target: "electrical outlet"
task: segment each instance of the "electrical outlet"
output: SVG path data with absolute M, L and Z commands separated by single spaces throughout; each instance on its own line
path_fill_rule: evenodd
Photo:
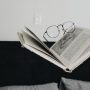
M 34 19 L 34 24 L 37 25 L 41 25 L 42 23 L 42 16 L 39 14 L 35 14 Z

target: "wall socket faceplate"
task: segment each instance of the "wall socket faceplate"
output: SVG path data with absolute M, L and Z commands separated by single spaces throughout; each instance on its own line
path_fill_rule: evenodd
M 36 13 L 34 16 L 34 24 L 37 25 L 41 25 L 42 23 L 42 18 L 41 14 Z

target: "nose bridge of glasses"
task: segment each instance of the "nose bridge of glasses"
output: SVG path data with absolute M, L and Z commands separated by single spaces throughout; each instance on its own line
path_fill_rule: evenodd
M 64 28 L 63 29 L 63 24 L 60 24 L 57 26 L 59 30 L 63 30 Z
M 62 33 L 63 35 L 65 31 L 63 25 L 64 24 L 60 24 L 57 26 L 58 28 L 60 36 Z

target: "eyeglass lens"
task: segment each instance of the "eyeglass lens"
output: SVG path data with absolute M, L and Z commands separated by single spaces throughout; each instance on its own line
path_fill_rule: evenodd
M 63 29 L 67 32 L 73 32 L 74 30 L 74 23 L 70 22 L 67 22 L 63 24 Z
M 51 26 L 47 28 L 47 33 L 49 37 L 53 37 L 54 38 L 58 36 L 59 32 L 58 28 L 56 27 L 58 26 L 53 25 L 55 26 Z

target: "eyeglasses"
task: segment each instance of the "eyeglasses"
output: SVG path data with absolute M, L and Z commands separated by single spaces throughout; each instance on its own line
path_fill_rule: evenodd
M 61 35 L 63 36 L 64 35 L 67 33 L 73 33 L 75 30 L 75 24 L 71 21 L 67 21 L 67 22 L 62 23 L 64 24 L 54 25 L 48 27 L 43 35 L 43 38 L 47 41 L 48 41 L 47 37 L 51 38 L 52 39 L 56 38 Z

